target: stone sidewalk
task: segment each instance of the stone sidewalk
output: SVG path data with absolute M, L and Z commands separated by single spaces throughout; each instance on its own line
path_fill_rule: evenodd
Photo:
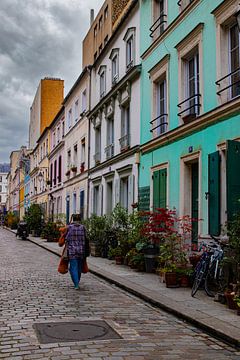
M 206 295 L 204 291 L 199 291 L 192 299 L 189 288 L 173 288 L 175 289 L 166 288 L 164 284 L 160 282 L 159 278 L 156 274 L 152 274 L 137 272 L 124 265 L 116 265 L 114 261 L 96 257 L 88 257 L 89 271 L 103 278 L 152 304 L 189 322 L 217 337 L 240 348 L 240 319 L 235 310 L 230 310 L 225 306 L 214 301 Z M 52 243 L 42 239 L 30 236 L 28 240 L 39 246 L 59 256 L 62 250 L 57 243 Z

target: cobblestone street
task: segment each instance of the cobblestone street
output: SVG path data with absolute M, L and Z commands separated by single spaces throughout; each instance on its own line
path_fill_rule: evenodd
M 0 229 L 0 252 L 1 256 L 0 273 L 0 358 L 11 359 L 74 359 L 111 360 L 170 359 L 240 359 L 240 352 L 193 327 L 164 312 L 154 308 L 91 274 L 83 275 L 79 291 L 74 290 L 69 275 L 61 275 L 57 273 L 58 257 L 39 247 L 27 241 L 17 240 L 14 235 L 6 230 Z M 39 342 L 33 326 L 35 323 L 86 320 L 104 320 L 123 338 L 114 340 L 104 340 L 42 344 Z

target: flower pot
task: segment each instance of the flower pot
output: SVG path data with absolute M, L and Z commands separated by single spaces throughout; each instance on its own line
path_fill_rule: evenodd
M 177 276 L 176 272 L 167 272 L 165 273 L 165 277 L 166 287 L 168 288 L 172 288 L 179 287 L 177 280 Z
M 144 250 L 144 255 L 145 265 L 145 269 L 147 273 L 153 273 L 156 267 L 156 259 L 159 249 L 155 247 L 150 247 L 145 249 Z
M 121 256 L 117 256 L 115 257 L 116 265 L 122 265 L 123 261 L 123 258 Z
M 228 308 L 233 310 L 237 310 L 238 308 L 238 307 L 235 301 L 234 300 L 234 294 L 233 294 L 229 292 L 225 292 L 224 294 L 227 302 Z

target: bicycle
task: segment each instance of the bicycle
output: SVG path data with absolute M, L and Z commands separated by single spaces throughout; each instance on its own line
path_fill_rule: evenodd
M 194 296 L 198 290 L 205 279 L 209 266 L 211 258 L 212 252 L 212 248 L 211 246 L 204 243 L 202 243 L 200 247 L 199 251 L 201 251 L 202 247 L 205 247 L 205 251 L 202 254 L 200 260 L 197 265 L 194 272 L 194 280 L 191 291 L 191 296 L 194 297 Z

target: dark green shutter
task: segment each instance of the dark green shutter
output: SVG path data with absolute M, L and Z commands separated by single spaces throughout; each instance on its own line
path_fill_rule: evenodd
M 208 155 L 208 194 L 209 192 L 208 201 L 208 216 L 209 234 L 217 237 L 220 233 L 220 155 L 218 151 L 215 152 Z
M 150 207 L 150 186 L 145 186 L 147 187 L 143 187 L 139 188 L 139 208 L 138 206 L 139 211 L 149 211 Z
M 159 174 L 160 180 L 160 194 L 159 199 L 160 197 L 159 206 L 161 208 L 166 208 L 166 200 L 167 180 L 167 168 L 160 170 L 160 176 Z
M 153 209 L 155 210 L 158 208 L 166 208 L 166 199 L 167 173 L 167 169 L 160 169 L 162 170 L 155 171 L 153 174 Z
M 231 140 L 227 140 L 227 160 L 226 165 L 227 187 L 227 220 L 232 221 L 235 214 L 240 213 L 240 142 L 235 141 Z

